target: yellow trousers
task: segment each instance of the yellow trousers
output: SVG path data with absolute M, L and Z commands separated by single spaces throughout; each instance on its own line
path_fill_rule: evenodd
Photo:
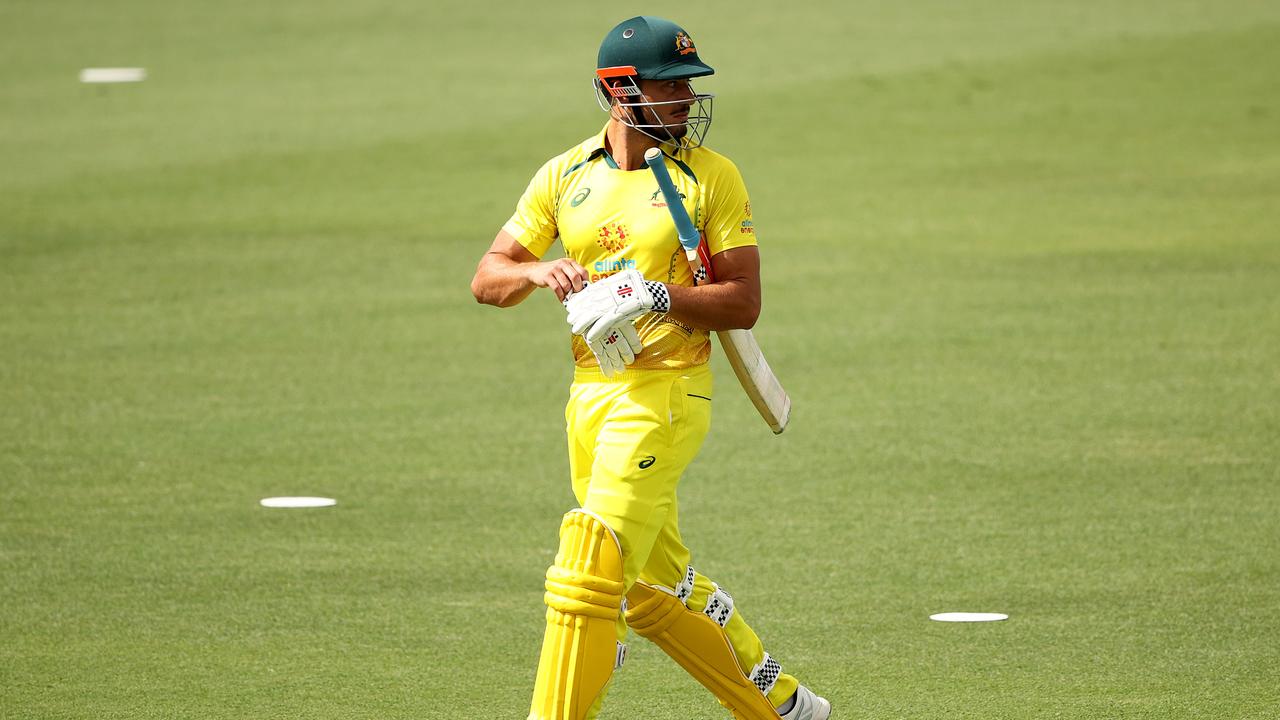
M 685 581 L 692 555 L 680 537 L 676 488 L 685 469 L 696 456 L 710 427 L 712 376 L 708 365 L 682 370 L 631 370 L 607 379 L 596 369 L 577 368 L 566 411 L 570 466 L 574 494 L 581 506 L 603 519 L 619 538 L 623 553 L 625 586 L 629 589 L 638 579 L 646 584 L 674 588 Z M 747 624 L 738 609 L 724 627 L 741 667 L 749 670 L 763 661 L 765 651 L 756 633 Z M 715 588 L 708 578 L 695 571 L 693 589 L 684 604 L 697 613 L 704 609 Z M 776 707 L 794 693 L 798 684 L 793 676 L 781 673 L 767 697 Z M 626 638 L 625 619 L 618 619 L 619 642 Z

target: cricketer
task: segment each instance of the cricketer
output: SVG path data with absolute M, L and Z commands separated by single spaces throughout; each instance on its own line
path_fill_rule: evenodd
M 567 307 L 575 369 L 565 413 L 572 489 L 580 506 L 563 516 L 558 554 L 546 575 L 547 624 L 536 676 L 529 720 L 583 720 L 597 716 L 613 674 L 626 658 L 626 628 L 661 647 L 740 720 L 827 720 L 832 706 L 797 681 L 765 649 L 728 592 L 694 568 L 678 527 L 677 484 L 708 433 L 713 398 L 709 332 L 753 327 L 761 307 L 759 254 L 748 194 L 735 164 L 701 145 L 712 120 L 712 95 L 695 93 L 690 80 L 712 74 L 688 32 L 669 20 L 641 15 L 624 21 L 608 32 L 599 49 L 595 80 L 597 98 L 609 118 L 602 131 L 545 163 L 533 177 L 516 208 L 480 261 L 471 286 L 477 301 L 505 308 L 521 302 L 537 288 L 549 288 Z M 643 157 L 648 149 L 658 147 L 688 212 L 707 245 L 713 280 L 699 284 L 679 242 L 662 194 Z M 540 260 L 558 238 L 567 257 L 545 262 Z

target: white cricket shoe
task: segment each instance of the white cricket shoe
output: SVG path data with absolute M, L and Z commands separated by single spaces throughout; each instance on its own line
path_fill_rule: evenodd
M 801 684 L 797 690 L 793 707 L 785 714 L 781 715 L 782 720 L 827 720 L 831 712 L 831 705 L 827 700 L 815 694 Z

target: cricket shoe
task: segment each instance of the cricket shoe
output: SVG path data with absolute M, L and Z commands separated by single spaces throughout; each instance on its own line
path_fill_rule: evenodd
M 794 705 L 789 711 L 781 715 L 782 720 L 827 720 L 831 712 L 831 705 L 827 700 L 815 694 L 801 684 L 794 695 Z

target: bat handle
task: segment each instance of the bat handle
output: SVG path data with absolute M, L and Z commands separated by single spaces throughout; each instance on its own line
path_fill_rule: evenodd
M 663 195 L 673 221 L 676 226 L 678 239 L 685 253 L 696 284 L 699 278 L 705 279 L 707 275 L 699 254 L 701 237 L 691 220 L 684 206 L 680 195 L 674 184 L 666 167 L 662 152 L 657 148 L 651 148 L 645 152 L 645 161 L 652 171 Z

